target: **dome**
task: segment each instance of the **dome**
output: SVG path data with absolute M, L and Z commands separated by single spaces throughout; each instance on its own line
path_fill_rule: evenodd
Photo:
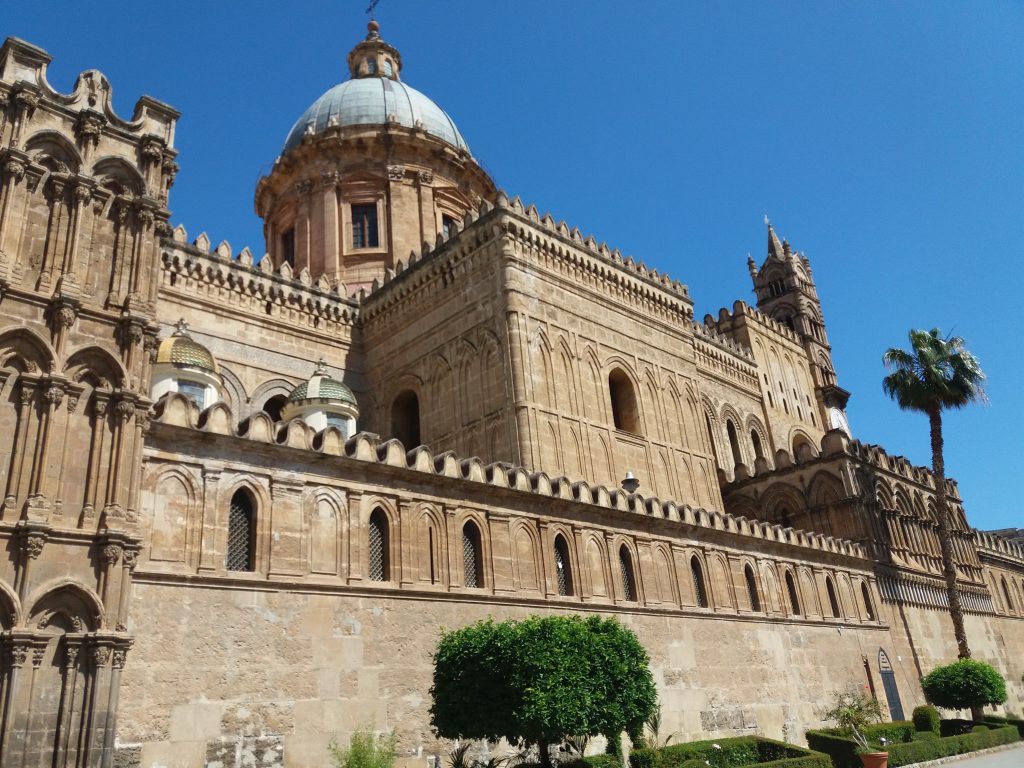
M 306 401 L 331 401 L 353 406 L 357 406 L 356 398 L 349 387 L 342 382 L 328 376 L 324 365 L 319 365 L 311 378 L 306 382 L 301 383 L 288 395 L 288 402 L 293 405 Z
M 469 148 L 452 119 L 434 102 L 422 93 L 398 80 L 381 77 L 366 77 L 342 82 L 326 92 L 307 109 L 291 129 L 284 146 L 285 153 L 299 145 L 306 133 L 321 134 L 331 127 L 339 126 L 396 124 L 411 129 L 420 128 L 429 134 L 459 149 L 469 152 Z
M 186 323 L 181 319 L 176 326 L 175 332 L 168 338 L 161 342 L 158 348 L 156 364 L 170 364 L 180 367 L 196 368 L 218 374 L 218 369 L 215 359 L 209 350 L 188 335 Z

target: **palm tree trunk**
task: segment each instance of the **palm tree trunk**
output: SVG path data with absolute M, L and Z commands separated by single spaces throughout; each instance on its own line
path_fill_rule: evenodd
M 960 596 L 956 585 L 957 579 L 947 505 L 947 499 L 945 482 L 941 412 L 938 408 L 928 411 L 931 441 L 933 472 L 936 489 L 936 512 L 943 569 L 950 615 L 952 620 L 960 658 L 971 658 L 971 653 L 967 639 Z

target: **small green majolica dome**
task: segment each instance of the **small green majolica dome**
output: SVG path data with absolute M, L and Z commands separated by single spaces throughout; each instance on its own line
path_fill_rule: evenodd
M 342 403 L 357 407 L 357 401 L 351 389 L 342 382 L 328 376 L 325 362 L 321 361 L 318 365 L 313 375 L 308 381 L 300 383 L 288 396 L 288 402 L 294 404 L 311 401 L 329 401 L 337 403 Z
M 199 369 L 218 374 L 218 368 L 214 357 L 207 348 L 193 339 L 188 333 L 188 327 L 184 320 L 178 320 L 175 331 L 171 336 L 160 343 L 157 353 L 156 364 L 168 363 L 178 367 L 186 367 Z

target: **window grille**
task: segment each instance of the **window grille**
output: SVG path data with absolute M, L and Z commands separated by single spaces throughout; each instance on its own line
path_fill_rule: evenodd
M 562 536 L 557 536 L 554 549 L 555 571 L 557 591 L 559 595 L 566 596 L 572 594 L 572 582 L 568 554 L 566 546 Z
M 482 586 L 481 581 L 479 544 L 479 535 L 473 523 L 467 523 L 463 530 L 464 585 L 470 588 L 478 588 Z
M 832 615 L 835 619 L 840 617 L 840 610 L 833 582 L 830 577 L 826 577 L 826 589 Z
M 623 589 L 623 599 L 627 601 L 636 601 L 636 587 L 630 553 L 624 544 L 620 549 L 620 565 Z
M 790 602 L 791 612 L 794 615 L 800 615 L 801 613 L 800 605 L 796 588 L 792 573 L 786 571 L 785 580 Z
M 383 515 L 379 510 L 375 510 L 369 521 L 368 544 L 368 575 L 371 581 L 387 581 L 389 576 L 388 572 L 387 551 L 387 532 L 386 523 L 383 519 Z
M 755 578 L 751 566 L 747 565 L 744 572 L 752 612 L 761 612 L 761 607 L 760 600 Z
M 353 240 L 353 248 L 375 248 L 379 246 L 377 207 L 375 203 L 351 205 Z
M 253 506 L 250 497 L 243 491 L 239 491 L 233 496 L 229 512 L 227 552 L 226 557 L 226 569 L 230 571 L 254 571 L 254 550 L 255 538 Z
M 702 566 L 695 555 L 691 560 L 691 572 L 693 580 L 696 599 L 699 607 L 708 607 L 708 600 L 706 586 L 704 578 Z

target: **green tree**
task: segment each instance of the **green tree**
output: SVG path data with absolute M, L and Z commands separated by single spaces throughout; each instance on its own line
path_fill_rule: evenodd
M 922 679 L 922 687 L 927 701 L 936 706 L 948 709 L 971 709 L 973 714 L 979 712 L 983 706 L 1003 704 L 1008 698 L 1004 679 L 996 669 L 987 663 L 971 659 L 961 659 L 957 662 L 936 668 Z
M 393 731 L 376 737 L 368 725 L 355 730 L 347 747 L 341 747 L 332 741 L 328 748 L 335 768 L 393 768 L 397 752 L 397 738 Z
M 883 379 L 883 389 L 902 409 L 922 412 L 929 418 L 933 473 L 935 482 L 936 514 L 947 598 L 960 658 L 970 658 L 971 654 L 964 625 L 962 604 L 956 585 L 957 578 L 949 519 L 943 451 L 942 412 L 951 409 L 958 409 L 985 398 L 982 386 L 985 376 L 977 359 L 965 348 L 963 339 L 951 336 L 944 338 L 938 328 L 930 331 L 914 330 L 909 331 L 910 351 L 892 347 L 884 353 L 884 364 L 893 371 Z
M 489 619 L 443 635 L 434 657 L 431 718 L 436 735 L 446 738 L 505 739 L 514 744 L 537 744 L 542 765 L 550 766 L 548 747 L 568 737 L 603 735 L 616 741 L 623 730 L 639 739 L 645 722 L 657 705 L 655 686 L 649 668 L 649 657 L 635 635 L 613 619 L 570 617 L 531 617 L 523 621 L 496 623 Z

